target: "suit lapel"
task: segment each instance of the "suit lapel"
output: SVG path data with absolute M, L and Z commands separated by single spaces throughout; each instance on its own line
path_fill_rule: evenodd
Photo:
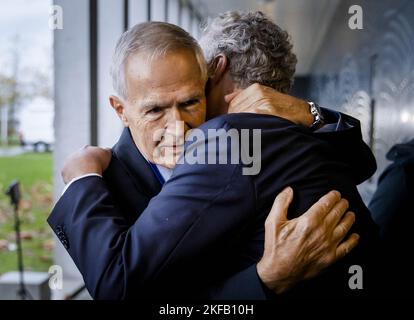
M 128 128 L 124 128 L 121 137 L 113 148 L 114 153 L 131 176 L 134 184 L 139 190 L 151 198 L 160 192 L 161 188 L 161 185 L 148 163 L 136 146 Z

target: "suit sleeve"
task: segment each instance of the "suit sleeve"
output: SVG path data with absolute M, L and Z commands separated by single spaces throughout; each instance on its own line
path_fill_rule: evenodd
M 393 233 L 397 233 L 399 228 L 392 230 L 394 226 L 407 220 L 403 216 L 408 213 L 404 209 L 407 205 L 411 196 L 409 191 L 410 189 L 407 178 L 413 174 L 400 164 L 391 164 L 379 178 L 378 186 L 369 204 L 369 209 L 375 222 L 376 222 L 380 229 L 381 235 L 384 239 L 388 239 Z
M 189 165 L 183 164 L 177 166 L 172 177 L 164 186 L 161 192 L 151 200 L 148 206 L 133 225 L 129 225 L 115 204 L 104 181 L 97 177 L 88 177 L 74 182 L 56 204 L 48 220 L 52 228 L 56 232 L 82 274 L 87 288 L 93 297 L 99 299 L 124 299 L 130 297 L 145 296 L 146 291 L 165 274 L 169 274 L 179 266 L 184 266 L 190 271 L 198 257 L 213 256 L 216 249 L 225 247 L 249 221 L 254 212 L 256 198 L 254 185 L 249 177 L 241 174 L 242 166 L 238 164 L 210 164 L 206 165 L 198 164 Z M 256 274 L 247 272 L 229 278 L 229 283 L 224 282 L 218 290 L 220 297 L 228 297 L 232 290 L 228 289 L 241 279 L 246 285 L 249 292 L 259 298 L 264 298 L 260 282 Z M 190 152 L 192 147 L 196 148 L 198 144 L 193 144 L 185 151 Z M 252 285 L 259 291 L 252 293 Z M 205 140 L 200 143 L 208 145 Z
M 265 286 L 262 282 L 257 273 L 256 264 L 254 264 L 230 276 L 224 280 L 209 288 L 208 289 L 208 297 L 213 300 L 273 300 L 278 296 Z
M 359 184 L 370 178 L 375 172 L 377 168 L 375 157 L 367 144 L 362 140 L 361 126 L 359 120 L 356 119 L 348 115 L 327 109 L 321 108 L 326 124 L 321 128 L 314 132 L 315 136 L 332 144 L 334 148 L 338 151 L 337 155 L 341 161 L 348 163 L 351 168 L 353 168 L 354 183 Z

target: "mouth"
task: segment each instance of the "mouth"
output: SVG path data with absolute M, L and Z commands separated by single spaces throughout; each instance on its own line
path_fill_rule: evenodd
M 171 145 L 161 145 L 158 147 L 163 148 L 181 148 L 185 145 L 183 144 L 173 144 Z
M 160 150 L 162 150 L 161 153 L 165 156 L 170 156 L 177 157 L 181 155 L 183 153 L 184 149 L 184 144 L 180 144 L 178 145 L 167 145 L 159 146 Z

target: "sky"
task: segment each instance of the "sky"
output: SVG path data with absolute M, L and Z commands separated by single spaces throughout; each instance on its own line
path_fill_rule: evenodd
M 20 58 L 20 71 L 29 68 L 38 68 L 45 71 L 52 72 L 52 59 L 53 33 L 49 28 L 49 11 L 52 4 L 52 0 L 0 0 L 0 72 L 7 73 L 11 73 L 13 57 L 12 51 L 17 48 Z M 18 41 L 15 40 L 17 35 Z
M 49 11 L 52 4 L 52 0 L 0 0 L 0 73 L 10 76 L 13 72 L 13 50 L 17 50 L 19 58 L 18 78 L 23 81 L 30 78 L 30 73 L 38 71 L 42 73 L 47 73 L 52 81 L 53 71 L 53 32 L 49 28 Z M 37 98 L 26 100 L 19 106 L 18 113 L 18 119 L 20 123 L 19 129 L 25 136 L 28 140 L 34 134 L 33 138 L 37 138 L 41 136 L 53 136 L 53 101 Z M 46 107 L 46 112 L 40 113 Z

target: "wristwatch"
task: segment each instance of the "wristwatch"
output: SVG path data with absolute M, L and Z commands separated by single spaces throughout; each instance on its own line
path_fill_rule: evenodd
M 308 102 L 310 109 L 310 111 L 314 118 L 314 121 L 310 127 L 311 130 L 315 130 L 317 129 L 324 123 L 324 119 L 321 112 L 320 108 L 316 103 L 312 102 Z

